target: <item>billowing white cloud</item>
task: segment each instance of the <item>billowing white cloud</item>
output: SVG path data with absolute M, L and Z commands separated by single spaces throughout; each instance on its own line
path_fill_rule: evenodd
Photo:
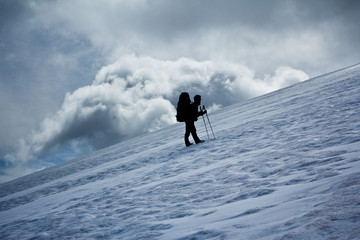
M 203 103 L 214 108 L 231 104 L 253 97 L 308 79 L 307 75 L 302 71 L 286 67 L 279 67 L 273 75 L 268 75 L 263 79 L 254 79 L 255 73 L 247 67 L 235 63 L 204 61 L 198 61 L 187 58 L 182 58 L 172 61 L 166 61 L 148 57 L 138 57 L 134 55 L 126 55 L 114 63 L 104 67 L 98 72 L 95 79 L 91 85 L 82 87 L 71 93 L 66 94 L 64 101 L 60 109 L 52 116 L 47 118 L 41 123 L 40 128 L 32 133 L 28 138 L 24 138 L 19 141 L 18 151 L 7 155 L 6 159 L 15 166 L 35 161 L 54 149 L 69 148 L 78 148 L 71 151 L 87 152 L 89 148 L 94 149 L 99 149 L 132 137 L 162 128 L 171 124 L 175 123 L 175 108 L 179 94 L 183 91 L 187 91 L 193 96 L 197 94 L 203 95 Z

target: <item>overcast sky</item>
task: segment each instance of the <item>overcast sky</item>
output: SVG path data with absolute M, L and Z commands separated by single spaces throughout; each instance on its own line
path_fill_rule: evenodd
M 315 76 L 349 66 L 360 62 L 360 1 L 352 0 L 176 0 L 106 0 L 98 1 L 76 0 L 46 1 L 0 0 L 0 183 L 45 167 L 50 166 L 150 131 L 156 130 L 174 123 L 175 106 L 180 91 L 188 91 L 190 95 L 201 94 L 204 103 L 212 110 L 251 98 Z

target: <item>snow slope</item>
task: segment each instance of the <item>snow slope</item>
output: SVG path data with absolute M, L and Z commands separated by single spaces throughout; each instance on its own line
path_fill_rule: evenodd
M 352 67 L 318 77 L 296 85 L 253 99 L 243 104 L 233 105 L 210 114 L 216 139 L 186 148 L 183 142 L 184 125 L 180 123 L 150 134 L 144 135 L 99 151 L 87 157 L 71 161 L 0 185 L 0 239 L 7 239 L 230 239 L 360 239 L 360 64 Z M 208 139 L 200 118 L 197 125 L 200 137 Z

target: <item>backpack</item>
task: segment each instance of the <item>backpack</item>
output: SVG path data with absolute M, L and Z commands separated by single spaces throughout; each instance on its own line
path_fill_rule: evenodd
M 179 97 L 179 100 L 177 106 L 177 113 L 176 118 L 178 122 L 185 122 L 188 117 L 188 113 L 190 105 L 190 101 L 191 102 L 189 94 L 186 92 L 182 92 Z

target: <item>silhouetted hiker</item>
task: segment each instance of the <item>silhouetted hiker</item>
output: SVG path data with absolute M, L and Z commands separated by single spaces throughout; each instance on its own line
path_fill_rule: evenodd
M 180 122 L 185 122 L 185 127 L 186 129 L 184 138 L 185 140 L 185 145 L 188 146 L 192 145 L 188 139 L 190 135 L 191 134 L 196 144 L 203 142 L 197 135 L 196 130 L 194 123 L 196 120 L 197 122 L 198 117 L 201 116 L 206 113 L 206 110 L 198 112 L 198 107 L 201 103 L 201 96 L 197 94 L 194 98 L 194 102 L 192 103 L 191 103 L 189 94 L 187 92 L 183 92 L 180 96 L 177 108 L 177 120 Z

